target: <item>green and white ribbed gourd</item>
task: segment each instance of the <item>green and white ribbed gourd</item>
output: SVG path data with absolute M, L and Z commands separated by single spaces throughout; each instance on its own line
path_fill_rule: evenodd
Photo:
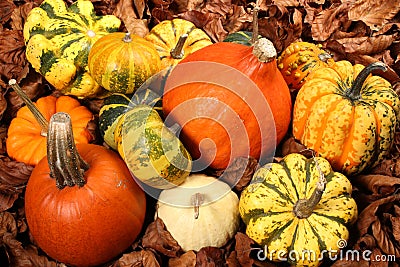
M 100 133 L 104 140 L 107 145 L 116 150 L 117 150 L 117 145 L 115 142 L 114 134 L 115 128 L 118 122 L 122 115 L 130 110 L 134 107 L 140 104 L 145 104 L 153 107 L 157 111 L 161 114 L 162 112 L 162 100 L 160 96 L 149 88 L 144 90 L 139 90 L 133 95 L 127 95 L 119 93 L 115 93 L 109 96 L 105 99 L 102 107 L 99 112 L 99 127 Z
M 118 151 L 130 170 L 136 178 L 145 184 L 154 188 L 161 189 L 169 189 L 174 187 L 183 183 L 191 171 L 192 165 L 191 156 L 178 138 L 170 129 L 165 126 L 163 121 L 159 114 L 152 106 L 140 104 L 134 107 L 122 115 L 119 119 L 114 131 L 114 136 Z

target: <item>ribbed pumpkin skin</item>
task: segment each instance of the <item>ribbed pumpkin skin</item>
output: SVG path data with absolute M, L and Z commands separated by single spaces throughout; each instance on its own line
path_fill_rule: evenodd
M 130 35 L 131 41 L 124 41 L 124 37 L 126 37 L 126 33 L 120 32 L 116 32 L 107 35 L 99 39 L 93 46 L 89 54 L 88 65 L 91 74 L 95 81 L 109 91 L 127 94 L 134 93 L 136 89 L 140 87 L 147 79 L 161 70 L 160 60 L 157 52 L 153 44 L 141 37 L 136 35 Z
M 57 189 L 55 179 L 50 178 L 47 157 L 40 161 L 33 171 L 27 185 L 25 196 L 25 209 L 27 222 L 33 237 L 38 244 L 49 256 L 62 262 L 74 266 L 93 266 L 105 263 L 121 253 L 131 245 L 141 231 L 146 211 L 146 203 L 145 194 L 135 182 L 126 166 L 116 153 L 101 146 L 88 144 L 77 144 L 77 148 L 80 155 L 91 166 L 85 173 L 86 184 L 80 188 L 76 186 Z
M 200 29 L 196 28 L 192 22 L 182 19 L 177 18 L 172 20 L 165 20 L 154 26 L 151 30 L 144 38 L 154 44 L 159 54 L 161 61 L 161 67 L 162 69 L 174 66 L 179 63 L 181 59 L 200 49 L 211 44 L 212 44 L 211 40 L 205 32 Z M 188 37 L 183 47 L 183 57 L 181 58 L 175 58 L 171 56 L 171 52 L 175 47 L 181 35 L 188 34 Z
M 252 32 L 246 31 L 240 31 L 229 34 L 223 41 L 224 42 L 231 42 L 241 44 L 248 46 L 250 46 L 252 45 L 251 41 L 253 36 Z M 259 35 L 258 37 L 260 38 L 261 36 Z
M 293 117 L 293 134 L 302 144 L 315 151 L 325 158 L 329 160 L 334 170 L 350 175 L 356 174 L 376 164 L 389 152 L 394 136 L 396 123 L 400 108 L 400 101 L 389 82 L 378 76 L 369 76 L 362 86 L 360 99 L 352 100 L 348 97 L 348 90 L 354 82 L 355 77 L 365 67 L 359 64 L 353 65 L 347 61 L 340 61 L 329 67 L 316 70 L 310 80 L 306 82 L 298 93 L 294 106 Z
M 259 158 L 262 152 L 274 150 L 277 144 L 282 140 L 288 129 L 291 117 L 291 96 L 285 81 L 276 66 L 276 60 L 266 63 L 260 62 L 257 57 L 252 54 L 253 47 L 227 42 L 220 42 L 203 48 L 188 56 L 177 65 L 195 62 L 211 62 L 220 63 L 233 68 L 250 78 L 258 87 L 265 99 L 265 106 L 260 105 L 250 106 L 247 101 L 228 88 L 208 82 L 199 82 L 195 80 L 179 86 L 173 85 L 175 79 L 180 79 L 179 75 L 185 75 L 185 80 L 190 81 L 192 73 L 195 77 L 197 74 L 188 67 L 185 73 L 173 70 L 167 80 L 163 101 L 163 110 L 166 117 L 182 103 L 190 103 L 186 110 L 180 109 L 181 113 L 175 111 L 171 119 L 183 127 L 181 133 L 182 140 L 194 159 L 200 158 L 199 144 L 202 140 L 209 138 L 216 144 L 216 156 L 203 154 L 207 162 L 211 162 L 210 167 L 216 169 L 225 169 L 231 160 L 232 144 L 235 148 L 236 156 L 248 156 L 247 151 L 250 147 L 249 155 L 255 158 Z M 218 121 L 198 116 L 205 113 L 211 114 L 216 118 L 220 115 L 226 115 L 226 113 L 221 114 L 221 107 L 212 103 L 217 102 L 230 107 L 243 123 L 247 134 L 247 140 L 239 140 L 233 145 L 231 138 L 224 127 Z M 262 127 L 271 134 L 261 137 Z M 259 122 L 255 114 L 268 121 Z M 187 118 L 188 114 L 197 117 L 189 121 Z M 236 118 L 230 118 L 227 114 L 226 122 L 232 121 Z M 202 98 L 208 98 L 212 102 L 202 101 Z M 249 140 L 249 145 L 240 146 Z M 271 109 L 274 120 L 270 120 Z M 276 129 L 270 129 L 274 123 Z M 241 88 L 246 92 L 246 88 Z M 251 94 L 247 98 L 252 98 Z
M 300 199 L 309 199 L 316 186 L 320 173 L 313 159 L 308 159 L 299 154 L 289 154 L 279 163 L 272 163 L 264 166 L 255 172 L 252 183 L 241 193 L 239 205 L 240 215 L 247 226 L 246 234 L 260 245 L 268 247 L 268 251 L 295 251 L 301 255 L 304 250 L 314 252 L 317 260 L 311 261 L 306 258 L 292 264 L 299 266 L 318 266 L 318 260 L 322 250 L 339 250 L 338 241 L 342 239 L 347 240 L 349 236 L 347 226 L 355 221 L 358 213 L 356 202 L 351 197 L 352 187 L 350 181 L 342 174 L 338 172 L 333 172 L 328 161 L 319 157 L 315 158 L 327 181 L 326 187 L 321 199 L 308 218 L 300 219 L 295 216 L 293 209 L 296 202 Z M 279 257 L 283 257 L 278 253 L 272 253 L 265 256 L 273 256 L 273 261 L 280 261 Z
M 117 31 L 121 23 L 119 19 L 112 15 L 100 16 L 96 16 L 93 5 L 90 1 L 82 0 L 77 1 L 68 8 L 63 0 L 44 0 L 40 6 L 31 10 L 24 25 L 24 37 L 26 44 L 26 53 L 27 59 L 32 65 L 35 70 L 44 76 L 49 83 L 62 92 L 80 97 L 93 97 L 102 92 L 100 87 L 92 78 L 88 72 L 87 66 L 88 54 L 93 44 L 101 37 L 111 32 Z
M 162 108 L 161 99 L 159 95 L 150 89 L 140 90 L 140 92 L 136 92 L 132 97 L 119 93 L 115 93 L 105 99 L 102 107 L 99 112 L 99 127 L 100 133 L 104 139 L 107 144 L 114 149 L 117 149 L 117 145 L 114 140 L 115 128 L 118 122 L 122 115 L 130 110 L 134 107 L 140 104 L 145 104 L 151 106 L 160 113 L 162 112 Z
M 122 115 L 116 126 L 114 136 L 117 147 L 120 154 L 135 177 L 147 185 L 160 189 L 166 189 L 174 187 L 184 182 L 186 178 L 190 173 L 192 164 L 190 155 L 177 137 L 164 125 L 163 121 L 157 112 L 151 106 L 145 105 L 138 105 Z
M 18 161 L 23 162 L 29 165 L 35 165 L 47 154 L 46 145 L 46 137 L 41 135 L 41 127 L 26 105 L 18 110 L 16 117 L 12 120 L 8 129 L 6 142 L 7 152 L 10 157 Z M 88 122 L 93 119 L 93 115 L 86 107 L 81 105 L 76 99 L 68 96 L 61 96 L 57 98 L 53 96 L 47 96 L 38 99 L 35 104 L 46 120 L 49 121 L 51 116 L 57 112 L 66 112 L 71 116 L 74 138 L 76 143 L 88 143 L 92 141 L 92 137 L 87 128 Z
M 295 90 L 299 90 L 304 83 L 308 76 L 315 70 L 319 68 L 328 66 L 328 64 L 332 64 L 333 60 L 330 55 L 319 46 L 315 44 L 306 42 L 294 42 L 287 47 L 277 59 L 278 66 L 285 80 L 290 88 Z

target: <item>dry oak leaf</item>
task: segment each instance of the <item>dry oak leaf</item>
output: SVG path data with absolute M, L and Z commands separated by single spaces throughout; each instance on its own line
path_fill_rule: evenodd
M 142 246 L 145 248 L 151 248 L 155 250 L 160 253 L 169 257 L 177 257 L 180 253 L 182 251 L 180 246 L 177 242 L 171 235 L 166 228 L 165 225 L 161 219 L 157 217 L 153 222 L 149 224 L 146 230 L 142 240 Z
M 219 248 L 215 247 L 203 247 L 197 252 L 196 263 L 196 267 L 217 267 L 224 266 L 225 263 L 223 250 Z
M 125 254 L 115 262 L 112 266 L 113 267 L 159 267 L 160 265 L 156 258 L 155 254 L 150 250 L 143 249 L 145 250 L 136 251 L 126 254 Z
M 145 17 L 148 16 L 147 11 L 147 5 L 145 0 L 133 0 L 135 1 L 127 0 L 120 0 L 116 6 L 115 10 L 114 10 L 113 14 L 122 20 L 128 32 L 143 37 L 149 32 L 148 21 Z
M 17 7 L 16 6 L 11 0 L 4 0 L 0 1 L 0 23 L 4 25 L 7 21 L 11 18 L 13 10 Z
M 380 0 L 356 0 L 351 6 L 348 12 L 348 18 L 353 21 L 361 20 L 366 24 L 373 30 L 378 30 L 385 24 L 391 20 L 397 15 L 400 10 L 400 6 L 399 1 L 395 0 L 394 1 Z
M 377 200 L 364 209 L 360 214 L 357 221 L 357 228 L 361 238 L 365 235 L 369 234 L 374 237 L 378 248 L 387 255 L 395 255 L 396 258 L 400 258 L 400 240 L 395 240 L 400 234 L 396 232 L 394 235 L 394 230 L 398 230 L 398 220 L 400 220 L 399 212 L 400 198 L 400 194 L 397 193 L 388 197 Z M 394 225 L 392 221 L 396 221 Z
M 24 24 L 29 13 L 33 8 L 39 6 L 32 2 L 28 2 L 24 4 L 15 8 L 12 14 L 11 19 L 11 28 L 14 30 L 18 30 L 23 31 Z
M 196 265 L 196 254 L 193 250 L 189 251 L 176 258 L 170 258 L 168 262 L 168 267 L 195 267 Z

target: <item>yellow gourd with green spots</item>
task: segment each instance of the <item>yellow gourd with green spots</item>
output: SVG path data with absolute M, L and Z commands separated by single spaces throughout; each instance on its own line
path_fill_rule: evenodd
M 314 150 L 329 161 L 335 171 L 340 171 L 347 175 L 354 175 L 378 164 L 389 151 L 393 142 L 396 125 L 398 121 L 400 106 L 399 98 L 389 82 L 382 77 L 371 75 L 372 71 L 378 69 L 385 70 L 385 63 L 377 62 L 365 67 L 359 64 L 353 65 L 347 61 L 339 61 L 328 67 L 316 69 L 299 91 L 295 101 L 293 115 L 293 136 L 307 147 Z
M 115 32 L 119 29 L 121 22 L 117 17 L 112 15 L 98 16 L 95 14 L 93 4 L 88 0 L 79 0 L 67 7 L 63 0 L 44 0 L 40 6 L 31 10 L 24 25 L 24 39 L 26 43 L 26 53 L 27 59 L 32 65 L 34 69 L 45 77 L 47 81 L 57 89 L 66 94 L 74 95 L 81 98 L 96 96 L 101 92 L 101 87 L 93 80 L 88 71 L 87 63 L 89 51 L 94 43 L 101 37 L 111 32 Z
M 356 203 L 351 196 L 352 186 L 349 180 L 343 174 L 333 171 L 328 161 L 320 157 L 308 159 L 302 155 L 293 153 L 288 155 L 279 163 L 268 164 L 257 170 L 253 177 L 252 182 L 241 194 L 239 205 L 240 215 L 247 226 L 246 234 L 265 249 L 267 254 L 260 255 L 274 261 L 288 260 L 290 264 L 297 266 L 317 266 L 321 263 L 320 258 L 327 257 L 328 251 L 337 252 L 342 248 L 342 243 L 347 241 L 349 234 L 347 227 L 355 221 L 358 213 Z

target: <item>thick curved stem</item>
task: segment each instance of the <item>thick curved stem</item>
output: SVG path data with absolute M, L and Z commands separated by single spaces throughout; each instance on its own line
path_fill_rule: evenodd
M 382 62 L 378 61 L 370 64 L 363 69 L 358 75 L 354 81 L 351 87 L 348 91 L 348 97 L 352 100 L 356 100 L 360 98 L 361 96 L 361 90 L 364 83 L 368 76 L 370 75 L 372 71 L 377 70 L 387 71 L 387 65 Z
M 47 139 L 47 157 L 50 170 L 50 176 L 56 179 L 56 186 L 61 189 L 66 186 L 70 186 L 78 185 L 79 187 L 83 186 L 86 182 L 84 178 L 84 172 L 89 169 L 89 165 L 81 158 L 77 151 L 72 131 L 71 119 L 68 113 L 58 112 L 51 117 L 49 127 Z
M 204 200 L 204 196 L 200 193 L 197 193 L 193 195 L 191 199 L 191 203 L 194 207 L 194 218 L 197 219 L 198 219 L 199 215 L 199 209 L 202 204 L 203 204 Z
M 182 59 L 184 56 L 184 52 L 183 48 L 186 41 L 188 37 L 188 34 L 185 33 L 180 36 L 178 41 L 176 45 L 170 52 L 171 57 L 175 59 Z
M 42 136 L 46 136 L 48 131 L 48 122 L 36 106 L 20 87 L 17 83 L 15 79 L 9 79 L 9 84 L 17 94 L 23 101 L 31 112 L 39 124 L 41 128 L 41 134 Z
M 315 189 L 309 199 L 299 199 L 295 204 L 293 210 L 295 216 L 301 219 L 308 218 L 312 213 L 315 207 L 319 202 L 325 189 L 327 181 L 323 173 L 319 167 L 318 162 L 314 159 L 315 163 L 320 175 Z

